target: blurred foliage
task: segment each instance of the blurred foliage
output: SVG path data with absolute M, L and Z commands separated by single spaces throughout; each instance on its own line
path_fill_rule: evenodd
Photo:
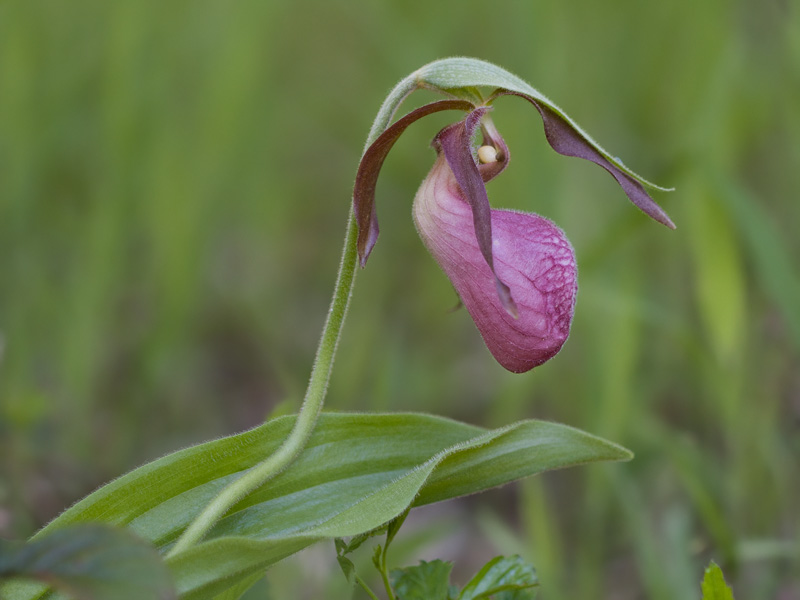
M 410 216 L 411 199 L 434 159 L 428 141 L 453 115 L 435 116 L 410 128 L 387 161 L 377 191 L 383 235 L 359 279 L 327 403 L 336 410 L 425 410 L 493 426 L 523 417 L 552 418 L 607 437 L 636 451 L 633 463 L 556 474 L 439 509 L 454 514 L 448 544 L 423 537 L 411 559 L 453 558 L 467 573 L 498 552 L 519 552 L 537 566 L 545 598 L 696 598 L 703 567 L 712 557 L 721 563 L 739 598 L 789 597 L 798 592 L 798 506 L 800 502 L 800 127 L 800 7 L 796 0 L 643 3 L 632 0 L 545 2 L 278 0 L 209 1 L 8 0 L 0 4 L 0 536 L 25 536 L 100 483 L 166 451 L 258 424 L 276 405 L 298 407 L 332 287 L 356 165 L 372 118 L 393 83 L 427 61 L 450 55 L 475 55 L 516 72 L 558 103 L 600 142 L 645 176 L 678 191 L 656 196 L 679 227 L 674 233 L 645 219 L 600 168 L 556 155 L 544 142 L 538 114 L 517 98 L 500 99 L 493 116 L 514 154 L 511 168 L 488 189 L 495 205 L 535 211 L 555 220 L 571 236 L 581 268 L 577 313 L 571 339 L 556 359 L 526 376 L 511 375 L 493 362 L 464 310 L 451 314 L 455 294 L 417 238 Z M 331 548 L 315 549 L 269 574 L 275 597 L 348 597 Z

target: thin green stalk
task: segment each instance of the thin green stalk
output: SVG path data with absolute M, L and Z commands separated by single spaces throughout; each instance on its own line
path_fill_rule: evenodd
M 374 600 L 379 600 L 378 596 L 376 595 L 361 577 L 355 574 L 355 579 L 357 584 Z
M 380 554 L 379 565 L 379 569 L 387 594 L 388 600 L 396 600 L 389 580 L 387 564 L 388 549 L 399 529 L 401 527 L 409 513 L 410 509 L 408 507 L 402 514 L 392 521 L 387 529 L 385 542 Z
M 385 558 L 384 554 L 380 571 L 381 575 L 389 600 L 396 600 L 392 590 L 389 579 L 386 567 Z
M 291 464 L 305 446 L 312 432 L 323 406 L 338 343 L 354 285 L 357 260 L 357 226 L 352 211 L 349 217 L 340 266 L 328 315 L 320 341 L 306 394 L 294 427 L 280 448 L 266 459 L 243 474 L 220 492 L 189 525 L 167 556 L 174 556 L 200 541 L 216 522 L 224 516 L 232 506 L 274 477 Z

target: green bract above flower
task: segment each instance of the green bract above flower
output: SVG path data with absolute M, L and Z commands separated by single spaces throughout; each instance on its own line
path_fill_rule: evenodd
M 384 103 L 359 166 L 354 191 L 354 209 L 359 231 L 357 247 L 361 266 L 365 265 L 380 233 L 374 199 L 378 173 L 390 149 L 406 128 L 422 117 L 444 110 L 461 110 L 468 114 L 461 120 L 439 132 L 432 143 L 439 157 L 413 202 L 415 222 L 424 243 L 450 279 L 493 355 L 504 367 L 515 372 L 525 372 L 556 355 L 567 338 L 574 311 L 577 271 L 573 249 L 559 228 L 536 214 L 491 209 L 485 184 L 503 171 L 510 160 L 509 150 L 488 115 L 494 100 L 503 95 L 519 96 L 533 104 L 542 117 L 547 141 L 556 152 L 592 161 L 609 171 L 635 205 L 658 222 L 674 229 L 672 221 L 647 193 L 644 186 L 661 189 L 636 175 L 600 147 L 559 108 L 521 80 L 494 65 L 471 59 L 447 59 L 429 64 L 399 83 Z M 395 109 L 408 94 L 419 88 L 435 89 L 451 98 L 422 106 L 389 125 Z M 495 86 L 495 90 L 484 101 L 476 86 Z M 483 136 L 482 148 L 474 148 L 473 138 L 479 127 Z

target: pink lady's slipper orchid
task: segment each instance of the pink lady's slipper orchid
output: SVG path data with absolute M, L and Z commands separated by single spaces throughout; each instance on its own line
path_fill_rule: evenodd
M 432 144 L 439 156 L 417 193 L 413 207 L 414 222 L 424 243 L 451 281 L 493 356 L 504 368 L 521 374 L 557 355 L 569 335 L 577 290 L 577 268 L 573 249 L 563 232 L 549 220 L 534 214 L 490 208 L 485 184 L 504 170 L 509 161 L 509 150 L 488 116 L 489 103 L 477 105 L 465 100 L 441 100 L 416 109 L 387 128 L 366 151 L 358 170 L 354 192 L 354 210 L 359 227 L 358 252 L 363 267 L 379 234 L 373 195 L 379 170 L 394 142 L 410 124 L 425 115 L 444 110 L 465 110 L 468 116 L 438 133 Z M 547 140 L 559 154 L 583 158 L 599 164 L 611 173 L 635 205 L 657 221 L 674 228 L 672 222 L 636 179 L 605 158 L 570 122 L 530 96 L 498 89 L 488 100 L 507 94 L 520 96 L 533 103 L 542 116 Z M 476 150 L 472 140 L 479 127 L 483 136 L 483 145 Z

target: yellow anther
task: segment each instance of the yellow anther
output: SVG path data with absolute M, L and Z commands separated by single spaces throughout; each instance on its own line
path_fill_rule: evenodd
M 493 146 L 487 145 L 479 147 L 477 153 L 479 161 L 484 164 L 490 163 L 497 162 L 497 150 Z

